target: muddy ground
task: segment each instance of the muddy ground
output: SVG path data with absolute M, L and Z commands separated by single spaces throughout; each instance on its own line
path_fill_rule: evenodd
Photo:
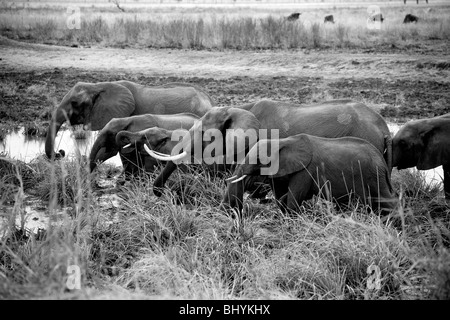
M 0 122 L 17 125 L 32 121 L 43 125 L 49 120 L 50 112 L 77 81 L 95 82 L 125 79 L 151 86 L 177 81 L 193 83 L 202 87 L 216 100 L 219 106 L 235 105 L 265 98 L 304 103 L 316 102 L 333 98 L 349 98 L 365 102 L 392 120 L 401 122 L 411 118 L 430 117 L 450 112 L 450 58 L 441 50 L 444 44 L 440 42 L 430 43 L 429 50 L 424 53 L 406 49 L 399 52 L 398 47 L 386 52 L 378 53 L 359 51 L 346 52 L 333 50 L 275 51 L 248 52 L 236 51 L 206 51 L 99 48 L 73 48 L 23 43 L 0 37 Z

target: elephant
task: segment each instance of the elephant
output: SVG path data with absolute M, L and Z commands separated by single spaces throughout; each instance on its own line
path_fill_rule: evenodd
M 404 24 L 409 23 L 415 22 L 416 24 L 419 20 L 420 19 L 416 16 L 412 14 L 406 14 L 406 15 L 403 21 Z
M 427 119 L 416 120 L 408 122 L 394 135 L 392 143 L 393 155 L 393 166 L 400 170 L 408 168 L 415 167 L 419 170 L 428 170 L 442 165 L 444 173 L 444 191 L 446 199 L 450 199 L 450 113 Z
M 269 139 L 259 140 L 248 153 L 243 162 L 237 165 L 233 177 L 229 178 L 229 184 L 228 193 L 239 191 L 232 186 L 236 185 L 247 176 L 254 176 L 267 175 L 274 195 L 282 211 L 297 211 L 302 202 L 310 199 L 316 194 L 342 204 L 348 204 L 351 198 L 356 197 L 364 203 L 385 213 L 395 208 L 397 201 L 394 194 L 390 179 L 390 173 L 386 163 L 380 151 L 364 139 L 352 137 L 330 138 L 319 137 L 306 134 L 300 134 L 280 139 Z M 270 155 L 267 150 L 271 150 Z
M 115 143 L 124 155 L 135 152 L 137 158 L 143 159 L 141 162 L 144 166 L 146 172 L 153 172 L 157 164 L 155 159 L 148 154 L 148 150 L 161 154 L 170 154 L 172 150 L 178 143 L 179 141 L 171 139 L 174 135 L 175 130 L 169 130 L 158 127 L 154 127 L 141 130 L 136 132 L 123 130 L 118 133 L 115 138 Z M 207 169 L 211 174 L 222 175 L 230 168 L 213 164 L 210 166 L 203 166 L 203 169 Z M 186 168 L 182 168 L 183 172 Z
M 216 103 L 201 89 L 190 84 L 180 83 L 171 83 L 155 87 L 147 87 L 133 82 L 121 80 L 123 81 L 91 83 L 78 82 L 64 97 L 59 105 L 52 114 L 52 118 L 46 135 L 45 152 L 49 159 L 57 159 L 64 156 L 64 152 L 54 152 L 54 146 L 55 138 L 62 124 L 67 120 L 72 125 L 83 124 L 85 129 L 88 128 L 95 131 L 100 130 L 112 119 L 144 114 L 174 114 L 186 112 L 201 116 L 211 109 Z
M 287 21 L 294 21 L 298 20 L 301 14 L 302 13 L 294 13 L 290 14 L 287 18 L 286 17 Z
M 136 175 L 141 167 L 145 166 L 145 171 L 152 172 L 157 164 L 156 160 L 145 153 L 146 157 L 142 157 L 141 153 L 131 152 L 134 148 L 127 148 L 123 151 L 122 147 L 128 143 L 122 144 L 123 140 L 117 138 L 118 134 L 122 132 L 139 132 L 144 129 L 158 127 L 160 135 L 156 136 L 156 129 L 152 130 L 155 134 L 153 140 L 161 139 L 158 144 L 158 148 L 162 147 L 161 144 L 167 141 L 163 136 L 164 130 L 188 129 L 200 118 L 194 114 L 184 113 L 170 115 L 160 115 L 148 114 L 133 116 L 122 118 L 115 118 L 108 122 L 105 127 L 101 130 L 94 143 L 89 156 L 90 171 L 93 172 L 97 164 L 105 161 L 120 152 L 121 159 L 124 169 L 125 176 Z M 167 149 L 163 148 L 162 152 L 169 152 L 173 149 Z
M 325 23 L 329 23 L 327 22 L 332 23 L 334 24 L 335 23 L 334 18 L 334 16 L 332 15 L 327 15 L 326 17 L 325 15 L 324 22 Z
M 269 133 L 276 129 L 280 138 L 302 133 L 331 138 L 350 136 L 358 137 L 366 140 L 373 144 L 380 152 L 384 153 L 390 174 L 391 152 L 391 139 L 390 132 L 385 121 L 378 113 L 361 103 L 351 100 L 332 100 L 310 105 L 301 105 L 285 102 L 266 100 L 262 100 L 243 108 L 225 107 L 212 109 L 196 122 L 187 135 L 192 139 L 183 139 L 182 145 L 177 151 L 185 150 L 180 154 L 185 158 L 189 158 L 196 145 L 201 146 L 204 151 L 208 144 L 203 134 L 207 129 L 218 129 L 224 137 L 225 151 L 230 137 L 227 130 L 232 129 L 242 129 L 248 131 L 252 129 L 258 133 L 262 128 Z M 155 195 L 160 196 L 165 183 L 177 166 L 169 156 L 152 155 L 168 162 L 154 182 L 153 191 Z M 231 147 L 236 154 L 245 154 L 252 145 L 241 139 L 241 143 L 234 141 Z M 243 192 L 229 201 L 232 207 L 241 210 L 242 206 Z M 261 181 L 244 182 L 248 188 L 256 183 Z M 270 138 L 269 134 L 266 138 Z

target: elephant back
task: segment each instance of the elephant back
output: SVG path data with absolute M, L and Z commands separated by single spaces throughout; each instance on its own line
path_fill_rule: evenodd
M 270 129 L 278 129 L 280 138 L 286 137 L 302 133 L 320 137 L 333 138 L 351 136 L 361 138 L 366 140 L 373 144 L 377 149 L 383 152 L 385 148 L 384 136 L 390 135 L 389 130 L 385 121 L 378 113 L 361 103 L 356 102 L 352 100 L 333 100 L 316 104 L 300 105 L 278 101 L 264 100 L 259 102 L 250 110 L 261 123 L 261 128 Z
M 201 117 L 215 105 L 211 97 L 205 91 L 194 85 L 182 83 L 171 83 L 161 86 L 149 87 L 127 81 L 120 81 L 119 83 L 128 88 L 134 96 L 136 104 L 135 115 L 148 113 L 155 114 L 166 114 L 191 113 Z

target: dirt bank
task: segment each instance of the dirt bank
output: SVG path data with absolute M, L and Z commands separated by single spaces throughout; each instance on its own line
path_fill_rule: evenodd
M 149 85 L 156 85 L 173 81 L 191 82 L 204 87 L 220 105 L 233 105 L 264 98 L 287 100 L 303 103 L 314 102 L 332 98 L 351 98 L 363 101 L 380 110 L 384 116 L 405 118 L 434 116 L 450 111 L 450 62 L 437 46 L 434 54 L 413 54 L 407 50 L 403 53 L 377 53 L 326 51 L 266 51 L 260 52 L 218 51 L 157 50 L 97 48 L 73 48 L 23 43 L 1 37 L 0 42 L 0 80 L 2 84 L 0 112 L 0 122 L 23 123 L 29 121 L 46 121 L 53 107 L 77 81 L 93 82 L 126 79 Z M 37 87 L 41 90 L 30 90 L 31 86 Z

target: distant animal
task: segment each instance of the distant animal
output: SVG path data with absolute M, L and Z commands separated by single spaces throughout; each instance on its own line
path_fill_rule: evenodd
M 331 22 L 329 23 L 334 23 L 334 19 L 333 15 L 327 15 L 326 17 L 325 15 L 324 22 L 324 23 Z
M 289 21 L 293 21 L 298 20 L 300 15 L 302 14 L 300 13 L 293 13 L 287 17 L 288 22 Z
M 417 5 L 419 2 L 419 0 L 416 0 Z M 406 0 L 404 0 L 404 4 L 406 4 Z M 428 4 L 428 0 L 425 0 L 427 4 Z
M 381 13 L 377 13 L 372 15 L 369 17 L 369 20 L 374 21 L 380 21 L 381 23 L 385 20 L 382 14 Z
M 416 16 L 412 14 L 407 14 L 404 19 L 403 23 L 405 24 L 407 23 L 418 22 L 419 18 Z

